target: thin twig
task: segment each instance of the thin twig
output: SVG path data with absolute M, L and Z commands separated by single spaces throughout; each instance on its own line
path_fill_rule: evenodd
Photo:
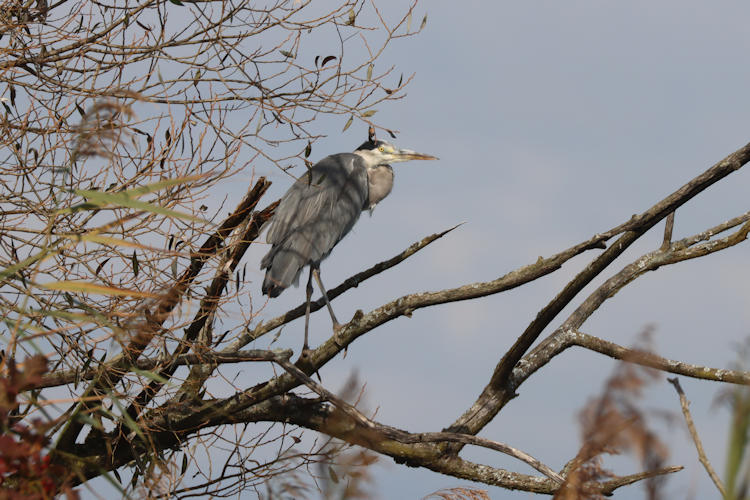
M 671 212 L 667 217 L 665 225 L 664 235 L 663 242 L 661 247 L 662 251 L 668 249 L 671 243 L 675 217 L 675 212 Z
M 699 460 L 706 470 L 711 479 L 719 491 L 722 497 L 726 497 L 726 491 L 722 482 L 716 473 L 706 455 L 700 438 L 693 421 L 689 408 L 689 403 L 677 377 L 667 379 L 675 388 L 679 396 L 681 407 L 688 429 L 693 440 L 698 454 Z

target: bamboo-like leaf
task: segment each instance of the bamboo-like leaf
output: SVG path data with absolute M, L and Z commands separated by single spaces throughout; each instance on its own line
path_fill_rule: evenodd
M 338 484 L 339 483 L 339 479 L 333 467 L 329 465 L 328 468 L 329 475 L 331 479 L 334 484 Z
M 134 249 L 131 259 L 132 266 L 135 278 L 138 276 L 140 267 L 136 252 Z
M 121 484 L 120 484 L 111 477 L 110 473 L 102 469 L 99 469 L 103 477 L 119 491 L 123 498 L 130 498 L 126 493 L 125 488 L 124 490 Z M 118 478 L 119 480 L 119 475 Z
M 80 413 L 75 417 L 83 421 L 87 425 L 100 430 L 104 430 L 103 427 L 99 421 L 84 413 Z
M 45 316 L 67 320 L 78 324 L 87 323 L 96 323 L 91 314 L 85 313 L 75 313 L 64 310 L 43 309 L 33 311 L 35 315 Z M 35 330 L 41 332 L 41 329 L 35 328 Z M 32 328 L 33 328 L 33 325 L 28 325 Z
M 111 399 L 113 403 L 121 413 L 120 417 L 114 417 L 118 420 L 123 421 L 125 425 L 142 439 L 146 439 L 142 431 L 138 425 L 128 413 L 122 405 L 116 395 L 111 395 Z M 100 410 L 105 411 L 103 408 Z
M 98 264 L 94 274 L 98 277 L 98 275 L 103 268 L 106 263 L 112 258 L 110 257 L 107 258 L 103 260 Z
M 155 294 L 136 290 L 119 288 L 96 284 L 88 282 L 76 281 L 57 281 L 38 285 L 46 289 L 72 292 L 91 293 L 104 295 L 129 296 L 143 298 L 152 298 L 157 296 Z
M 130 371 L 145 378 L 147 378 L 153 381 L 157 382 L 161 384 L 168 384 L 169 380 L 155 372 L 144 370 L 139 369 L 135 367 L 130 367 Z
M 368 110 L 361 115 L 364 117 L 370 117 L 377 113 L 377 110 Z
M 346 123 L 342 131 L 342 132 L 347 130 L 351 125 L 353 121 L 353 116 L 350 116 L 350 117 Z
M 132 197 L 137 197 L 154 192 L 159 191 L 167 187 L 184 184 L 198 180 L 204 177 L 203 175 L 192 175 L 194 176 L 189 176 L 170 179 L 167 179 L 146 185 L 130 189 L 122 192 L 122 193 Z
M 407 24 L 406 29 L 407 33 L 409 32 L 411 28 L 412 18 L 412 12 L 410 11 L 407 17 Z
M 371 80 L 372 76 L 373 69 L 373 65 L 372 63 L 368 66 L 367 75 L 367 79 L 368 81 Z
M 76 194 L 86 197 L 89 201 L 84 204 L 61 210 L 60 213 L 65 213 L 78 212 L 85 204 L 85 209 L 89 209 L 92 205 L 96 207 L 101 207 L 109 205 L 113 205 L 145 211 L 176 218 L 184 219 L 206 223 L 203 219 L 194 216 L 169 209 L 150 203 L 138 200 L 131 196 L 127 192 L 119 193 L 106 193 L 97 191 L 75 190 Z
M 60 235 L 61 237 L 77 241 L 85 241 L 113 246 L 120 246 L 145 250 L 153 250 L 155 248 L 135 242 L 109 236 L 94 234 L 69 234 L 67 235 Z
M 0 272 L 0 281 L 6 279 L 6 278 L 15 274 L 21 270 L 52 254 L 53 255 L 59 251 L 53 246 L 43 249 L 37 254 L 30 256 L 15 264 L 8 267 Z
M 426 26 L 427 22 L 427 14 L 425 14 L 421 23 L 420 28 L 420 32 Z

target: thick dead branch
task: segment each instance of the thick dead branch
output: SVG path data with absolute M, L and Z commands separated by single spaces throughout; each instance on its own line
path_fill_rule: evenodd
M 514 367 L 553 319 L 581 290 L 605 269 L 635 241 L 663 218 L 691 199 L 706 188 L 739 169 L 750 160 L 750 143 L 731 154 L 685 185 L 626 224 L 627 232 L 602 254 L 596 258 L 567 285 L 537 316 L 502 358 L 496 367 L 489 382 L 473 405 L 450 426 L 447 430 L 475 434 L 484 427 L 515 394 L 515 387 L 505 387 Z M 582 323 L 598 306 L 592 307 L 596 302 L 601 303 L 606 297 L 601 291 L 594 295 L 574 312 L 561 329 L 578 328 Z M 737 238 L 744 239 L 747 235 L 746 231 Z
M 159 370 L 159 378 L 169 379 L 179 365 L 175 362 L 192 348 L 194 342 L 210 317 L 214 315 L 222 294 L 228 281 L 250 244 L 255 241 L 264 223 L 271 217 L 278 202 L 274 202 L 263 210 L 253 214 L 248 221 L 247 229 L 232 248 L 230 257 L 228 261 L 229 266 L 220 268 L 206 291 L 206 295 L 201 301 L 198 312 L 190 325 L 185 331 L 183 338 L 171 356 L 171 360 L 165 360 Z M 128 414 L 135 419 L 139 413 L 139 408 L 145 407 L 148 403 L 161 389 L 164 384 L 158 380 L 152 380 L 144 390 L 135 398 L 133 403 L 128 409 Z M 271 186 L 269 181 L 266 187 Z M 204 350 L 210 347 L 205 346 Z
M 292 354 L 292 350 L 279 350 L 271 351 L 258 349 L 237 351 L 233 353 L 209 352 L 204 352 L 197 354 L 183 354 L 176 358 L 171 358 L 171 362 L 178 366 L 203 365 L 214 365 L 263 361 L 274 361 L 279 358 L 288 359 Z M 93 368 L 83 372 L 76 370 L 69 370 L 61 372 L 47 374 L 43 376 L 40 383 L 34 386 L 33 390 L 70 384 L 80 381 L 93 379 L 98 373 L 98 369 Z M 164 365 L 166 360 L 158 359 L 142 359 L 137 360 L 133 368 L 142 371 L 152 371 L 157 368 Z
M 622 288 L 644 274 L 665 265 L 673 264 L 717 252 L 745 241 L 750 231 L 750 211 L 702 232 L 672 243 L 668 249 L 661 248 L 640 257 L 607 280 L 588 296 L 563 324 L 537 346 L 524 358 L 524 362 L 514 372 L 511 383 L 511 387 L 516 387 L 532 374 L 552 359 L 560 349 L 564 349 L 570 346 L 569 342 L 575 337 L 574 332 L 608 299 L 612 297 Z M 708 368 L 664 360 L 660 363 L 661 369 L 675 373 L 695 377 L 723 381 L 724 376 L 730 376 L 733 383 L 746 384 L 746 378 L 743 373 Z M 615 352 L 611 347 L 607 347 L 602 341 L 596 342 L 591 339 L 584 347 L 610 350 L 602 353 L 610 355 Z M 711 237 L 735 227 L 742 224 L 737 231 L 723 238 L 711 240 Z M 566 334 L 569 338 L 558 338 Z
M 560 485 L 559 476 L 553 472 L 553 479 L 532 476 L 474 463 L 455 456 L 445 456 L 435 442 L 456 441 L 482 446 L 501 451 L 506 445 L 499 447 L 481 438 L 445 433 L 414 434 L 372 421 L 365 427 L 347 413 L 318 399 L 308 399 L 287 393 L 236 413 L 222 407 L 227 400 L 207 401 L 202 405 L 214 407 L 209 413 L 216 417 L 205 419 L 206 413 L 197 406 L 186 404 L 173 406 L 167 413 L 159 413 L 147 426 L 152 429 L 151 440 L 161 447 L 168 447 L 172 443 L 186 438 L 200 429 L 230 423 L 273 421 L 290 423 L 323 433 L 392 457 L 399 463 L 405 463 L 411 466 L 420 466 L 451 476 L 506 488 L 548 494 L 553 494 Z M 95 467 L 111 468 L 131 458 L 132 448 L 122 446 L 109 448 L 117 451 L 114 455 L 106 456 L 104 443 L 80 452 L 87 466 L 82 469 L 82 475 L 92 474 Z M 620 487 L 652 476 L 678 471 L 680 466 L 615 479 L 601 484 L 592 483 L 586 486 L 593 490 L 610 492 Z M 193 418 L 197 413 L 205 416 L 198 419 Z

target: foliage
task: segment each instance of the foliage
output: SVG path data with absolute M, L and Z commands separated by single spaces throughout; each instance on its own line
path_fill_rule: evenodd
M 21 413 L 17 399 L 18 394 L 36 386 L 41 380 L 42 376 L 47 370 L 47 361 L 43 356 L 37 355 L 26 360 L 21 371 L 12 361 L 8 363 L 7 377 L 0 377 L 0 427 L 3 431 L 0 435 L 0 498 L 19 500 L 31 500 L 52 498 L 64 490 L 68 498 L 79 498 L 63 480 L 67 476 L 62 466 L 51 463 L 50 456 L 46 450 L 48 443 L 47 437 L 51 424 L 39 418 L 33 418 L 28 425 L 20 422 Z

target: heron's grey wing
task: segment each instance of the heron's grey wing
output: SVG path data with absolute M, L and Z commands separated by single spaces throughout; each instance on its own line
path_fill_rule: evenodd
M 333 248 L 351 229 L 356 222 L 368 199 L 367 171 L 358 155 L 343 153 L 324 158 L 299 179 L 282 198 L 273 218 L 266 239 L 273 246 L 261 263 L 261 269 L 268 269 L 263 286 L 263 292 L 275 297 L 297 279 L 302 268 L 309 263 L 317 264 L 329 254 Z

